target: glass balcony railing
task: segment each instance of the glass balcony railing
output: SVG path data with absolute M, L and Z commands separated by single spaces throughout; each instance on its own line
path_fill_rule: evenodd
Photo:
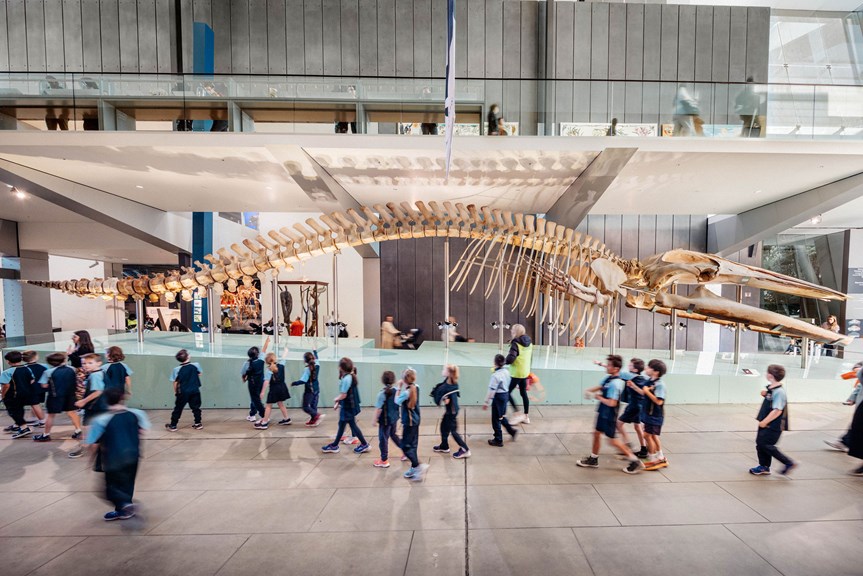
M 139 130 L 208 130 L 312 132 L 342 131 L 415 134 L 442 133 L 445 84 L 442 78 L 422 78 L 120 74 L 58 74 L 0 73 L 0 129 Z M 498 104 L 509 134 L 559 136 L 700 137 L 723 138 L 863 139 L 863 86 L 692 82 L 657 82 L 624 80 L 458 79 L 456 85 L 458 135 L 481 135 L 487 131 L 485 121 L 491 105 Z

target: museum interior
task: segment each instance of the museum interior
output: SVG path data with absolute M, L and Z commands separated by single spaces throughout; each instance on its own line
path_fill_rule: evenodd
M 228 575 L 249 573 L 416 575 L 863 575 L 863 321 L 863 5 L 853 0 L 0 0 L 0 428 L 0 566 L 15 576 L 94 573 Z

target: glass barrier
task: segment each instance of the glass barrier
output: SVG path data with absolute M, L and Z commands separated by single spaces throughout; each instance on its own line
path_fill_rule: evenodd
M 0 129 L 115 129 L 120 130 L 171 129 L 255 131 L 346 132 L 338 125 L 350 123 L 351 132 L 422 134 L 442 134 L 445 81 L 440 78 L 176 75 L 152 74 L 54 74 L 0 73 Z M 575 137 L 584 136 L 828 139 L 863 139 L 863 86 L 841 85 L 631 81 L 627 80 L 459 79 L 456 83 L 458 135 L 486 135 L 491 106 L 498 105 L 498 116 L 508 134 Z M 220 121 L 219 128 L 184 124 L 195 120 Z M 106 120 L 115 110 L 122 113 Z

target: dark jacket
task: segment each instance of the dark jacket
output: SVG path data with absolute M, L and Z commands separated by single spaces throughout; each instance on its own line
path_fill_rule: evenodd
M 506 365 L 512 364 L 515 361 L 519 354 L 518 344 L 524 347 L 530 346 L 532 342 L 530 338 L 526 334 L 512 340 L 510 348 L 505 360 Z

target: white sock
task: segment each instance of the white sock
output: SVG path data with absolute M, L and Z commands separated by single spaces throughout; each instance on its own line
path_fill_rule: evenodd
M 657 460 L 657 454 L 653 453 L 649 453 L 648 456 L 648 462 L 653 462 Z
M 591 453 L 590 456 L 592 458 L 598 458 L 598 454 Z
M 657 453 L 657 457 L 660 459 L 665 459 L 664 455 L 661 449 Z

